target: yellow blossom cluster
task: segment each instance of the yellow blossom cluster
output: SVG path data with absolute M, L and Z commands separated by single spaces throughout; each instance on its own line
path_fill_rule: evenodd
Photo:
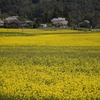
M 52 100 L 56 99 L 60 100 L 71 99 L 92 99 L 90 98 L 96 99 L 96 98 L 100 99 L 100 77 L 98 76 L 92 76 L 94 75 L 89 76 L 85 74 L 79 73 L 73 74 L 66 72 L 62 72 L 59 70 L 54 68 L 56 67 L 54 66 L 52 66 L 48 68 L 47 66 L 30 66 L 32 67 L 26 66 L 4 66 L 0 68 L 0 94 L 2 97 L 9 98 L 11 97 L 19 99 L 18 98 L 18 97 L 23 99 L 28 98 L 26 99 L 34 98 L 37 100 L 52 99 Z M 59 68 L 60 67 L 58 67 L 55 68 Z

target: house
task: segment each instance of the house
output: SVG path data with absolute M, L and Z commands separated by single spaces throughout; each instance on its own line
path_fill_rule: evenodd
M 67 26 L 68 25 L 68 21 L 65 20 L 65 18 L 59 17 L 57 18 L 53 18 L 51 21 L 54 26 Z
M 10 22 L 12 23 L 8 23 L 8 28 L 20 28 L 20 25 L 16 22 Z
M 26 21 L 27 28 L 33 28 L 33 21 L 29 20 Z
M 42 28 L 46 28 L 47 26 L 47 24 L 40 24 L 41 29 Z
M 87 28 L 91 28 L 92 27 L 89 20 L 83 20 L 82 22 L 78 23 L 78 27 Z
M 14 22 L 8 23 L 8 28 L 23 28 L 28 26 L 24 23 L 19 21 L 18 22 Z
M 20 28 L 28 27 L 28 25 L 21 21 L 16 22 L 19 24 Z
M 29 24 L 34 22 L 30 20 L 27 20 L 26 23 Z
M 0 19 L 0 27 L 4 27 L 4 21 Z

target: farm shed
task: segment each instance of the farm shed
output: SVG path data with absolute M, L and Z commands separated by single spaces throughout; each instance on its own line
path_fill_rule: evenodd
M 20 28 L 27 27 L 27 25 L 25 23 L 21 22 L 17 21 L 19 22 L 14 22 L 8 23 L 8 28 Z
M 20 28 L 20 25 L 16 22 L 12 22 L 8 24 L 8 28 Z

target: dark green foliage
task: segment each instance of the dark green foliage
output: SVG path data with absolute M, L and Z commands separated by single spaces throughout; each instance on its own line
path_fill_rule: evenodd
M 34 23 L 33 26 L 33 28 L 38 28 L 40 25 L 41 24 L 43 23 L 43 19 L 41 18 L 37 18 Z
M 45 16 L 44 21 L 47 23 L 51 22 L 50 21 L 50 14 L 47 10 L 47 12 L 45 12 Z
M 34 23 L 33 26 L 33 28 L 38 28 L 40 26 L 36 23 Z
M 1 12 L 2 14 L 0 16 L 3 14 L 9 15 L 12 16 L 10 15 L 15 15 L 22 16 L 27 18 L 32 19 L 33 16 L 33 18 L 37 18 L 41 17 L 45 23 L 47 23 L 51 21 L 49 20 L 53 17 L 64 17 L 68 20 L 70 24 L 76 24 L 85 19 L 91 21 L 91 22 L 93 26 L 93 27 L 97 27 L 97 29 L 100 25 L 99 26 L 100 21 L 99 23 L 100 17 L 100 0 L 0 0 L 0 6 Z M 2 17 L 3 19 L 3 16 Z
M 42 23 L 43 23 L 43 22 L 42 18 L 38 18 L 37 17 L 36 22 L 38 25 Z
M 70 20 L 69 13 L 66 7 L 65 9 L 64 7 L 63 12 L 63 17 L 66 18 L 67 22 L 68 20 L 68 25 L 70 25 Z
M 39 2 L 39 0 L 31 0 L 34 5 L 35 2 L 35 4 Z
M 54 18 L 60 17 L 63 17 L 63 12 L 62 8 L 61 8 L 58 6 L 57 5 L 54 9 L 52 18 L 53 17 Z
M 85 22 L 81 24 L 80 27 L 85 28 L 91 28 L 91 25 Z

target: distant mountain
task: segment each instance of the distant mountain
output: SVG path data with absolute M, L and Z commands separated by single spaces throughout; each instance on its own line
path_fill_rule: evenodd
M 64 17 L 64 10 L 66 10 L 69 18 L 68 17 L 68 21 L 70 18 L 70 25 L 76 24 L 80 22 L 85 19 L 90 21 L 91 23 L 94 27 L 99 26 L 100 22 L 100 0 L 0 0 L 0 6 L 1 12 L 0 16 L 3 17 L 7 16 L 16 15 L 30 19 L 37 18 L 42 18 L 43 21 L 46 22 L 49 22 L 50 20 L 52 18 L 56 15 L 56 17 Z M 46 21 L 45 18 L 46 18 L 47 18 Z M 49 21 L 47 21 L 47 19 L 49 20 Z

